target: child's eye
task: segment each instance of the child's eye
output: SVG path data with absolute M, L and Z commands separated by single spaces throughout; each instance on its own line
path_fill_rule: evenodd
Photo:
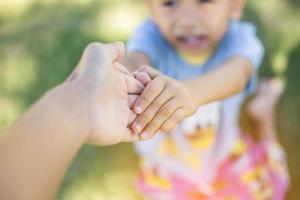
M 175 6 L 177 1 L 175 0 L 167 0 L 163 1 L 163 6 L 167 7 L 171 7 Z

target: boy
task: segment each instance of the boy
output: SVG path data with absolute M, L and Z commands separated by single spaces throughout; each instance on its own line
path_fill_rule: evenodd
M 217 189 L 213 187 L 217 174 L 217 168 L 234 150 L 239 149 L 235 145 L 239 138 L 237 128 L 237 121 L 239 110 L 239 106 L 245 96 L 255 87 L 255 73 L 263 57 L 263 48 L 255 33 L 255 29 L 251 24 L 239 22 L 243 10 L 244 0 L 146 0 L 151 12 L 151 18 L 141 25 L 129 41 L 128 46 L 129 53 L 124 63 L 131 71 L 145 72 L 149 74 L 152 80 L 147 85 L 144 91 L 135 103 L 134 110 L 139 115 L 131 127 L 144 139 L 152 137 L 154 133 L 160 130 L 169 134 L 159 134 L 152 140 L 137 144 L 137 150 L 142 158 L 142 167 L 139 179 L 139 188 L 144 195 L 152 199 L 195 199 L 208 198 Z M 143 65 L 150 65 L 158 70 L 147 67 L 138 68 Z M 226 99 L 220 102 L 215 101 Z

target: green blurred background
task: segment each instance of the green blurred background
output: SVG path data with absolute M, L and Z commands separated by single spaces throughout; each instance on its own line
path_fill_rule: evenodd
M 109 42 L 117 40 L 126 41 L 134 29 L 148 14 L 143 1 L 139 0 L 0 0 L 0 128 L 12 122 L 48 89 L 62 82 L 74 68 L 85 46 L 91 41 Z M 287 88 L 278 108 L 278 128 L 280 138 L 288 154 L 289 162 L 295 194 L 295 199 L 299 198 L 300 194 L 296 194 L 300 183 L 300 170 L 297 169 L 300 164 L 300 145 L 297 144 L 300 139 L 300 28 L 300 5 L 299 0 L 270 0 L 266 1 L 248 0 L 244 18 L 255 23 L 258 28 L 258 33 L 266 48 L 267 53 L 260 72 L 260 76 L 275 75 L 286 81 Z M 137 159 L 130 144 L 123 144 L 112 147 L 101 148 L 86 146 L 81 150 L 65 179 L 57 199 L 87 200 L 116 199 L 128 200 L 139 199 L 134 184 L 137 167 Z

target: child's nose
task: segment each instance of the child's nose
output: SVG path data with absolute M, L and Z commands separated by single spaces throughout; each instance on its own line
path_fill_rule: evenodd
M 183 6 L 177 11 L 176 16 L 177 14 L 176 19 L 177 25 L 181 27 L 181 28 L 188 29 L 193 27 L 197 25 L 198 27 L 201 23 L 201 18 L 199 14 L 199 11 L 194 7 L 196 6 L 188 5 L 187 6 Z

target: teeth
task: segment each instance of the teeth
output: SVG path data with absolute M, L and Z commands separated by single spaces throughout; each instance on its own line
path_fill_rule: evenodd
M 189 37 L 181 37 L 180 39 L 182 42 L 192 44 L 200 42 L 201 39 L 199 37 L 195 36 L 191 36 Z
M 186 40 L 184 41 L 189 42 L 195 42 L 199 41 L 197 37 L 188 37 L 184 39 Z

